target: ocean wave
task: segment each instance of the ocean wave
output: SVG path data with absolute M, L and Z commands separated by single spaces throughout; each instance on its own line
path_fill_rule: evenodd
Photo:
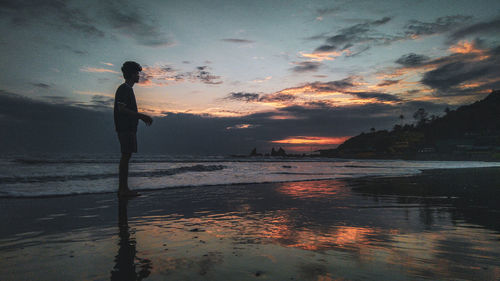
M 219 162 L 217 163 L 230 162 L 238 163 L 257 162 L 270 163 L 293 162 L 346 162 L 351 160 L 330 158 L 280 158 L 282 157 L 243 158 L 223 157 L 193 158 L 157 157 L 159 158 L 149 157 L 145 157 L 143 158 L 132 158 L 129 163 L 208 163 L 212 163 Z M 116 157 L 100 158 L 40 158 L 23 158 L 3 159 L 15 164 L 28 165 L 43 165 L 66 164 L 115 164 L 119 163 L 120 159 Z
M 97 164 L 118 163 L 120 159 L 63 159 L 38 159 L 22 158 L 18 158 L 20 159 L 15 159 L 11 160 L 12 162 L 22 164 L 28 165 L 61 164 Z
M 350 178 L 353 178 L 350 176 L 332 176 L 330 177 L 308 179 L 274 180 L 248 181 L 238 182 L 239 181 L 229 182 L 212 183 L 208 184 L 207 183 L 193 184 L 182 184 L 167 186 L 156 187 L 134 188 L 134 190 L 142 192 L 147 191 L 172 190 L 179 189 L 204 187 L 225 186 L 235 186 L 261 184 L 276 184 L 294 182 L 307 182 L 316 181 L 339 180 Z M 80 195 L 103 194 L 116 193 L 116 190 L 105 190 L 85 191 L 77 190 L 63 191 L 59 190 L 45 191 L 35 193 L 23 191 L 14 191 L 0 191 L 0 198 L 38 198 L 59 197 Z M 364 176 L 370 176 L 369 174 Z
M 23 183 L 41 183 L 57 181 L 87 180 L 96 180 L 117 177 L 117 173 L 108 173 L 104 174 L 94 174 L 72 175 L 36 176 L 16 177 L 0 177 L 0 184 Z M 181 167 L 177 168 L 143 172 L 130 172 L 128 177 L 159 177 L 189 172 L 208 172 L 221 170 L 227 167 L 223 165 L 202 165 L 198 165 Z

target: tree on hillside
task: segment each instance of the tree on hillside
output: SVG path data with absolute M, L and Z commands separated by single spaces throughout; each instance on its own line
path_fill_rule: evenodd
M 425 124 L 427 121 L 428 113 L 423 108 L 419 108 L 413 115 L 413 117 L 417 122 L 417 126 L 421 126 Z

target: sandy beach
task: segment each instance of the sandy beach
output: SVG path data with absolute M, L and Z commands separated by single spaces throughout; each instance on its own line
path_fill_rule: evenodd
M 114 193 L 40 198 L 0 198 L 0 242 L 0 280 L 425 280 L 500 280 L 500 240 L 498 217 L 500 209 L 500 168 L 482 168 L 476 169 L 430 170 L 416 176 L 397 178 L 371 178 L 280 183 L 207 186 L 146 191 L 140 198 L 119 201 Z

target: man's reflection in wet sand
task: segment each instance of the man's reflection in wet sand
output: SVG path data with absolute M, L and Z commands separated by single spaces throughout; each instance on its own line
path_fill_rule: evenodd
M 129 198 L 119 198 L 119 217 L 118 221 L 119 231 L 119 249 L 115 259 L 116 264 L 111 272 L 111 280 L 121 281 L 128 280 L 142 280 L 148 276 L 152 267 L 150 259 L 142 259 L 136 256 L 136 241 L 134 237 L 130 235 L 130 230 L 128 224 L 127 207 Z M 136 266 L 140 268 L 136 273 Z

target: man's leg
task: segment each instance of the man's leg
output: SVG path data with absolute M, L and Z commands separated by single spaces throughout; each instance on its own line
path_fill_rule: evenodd
M 129 191 L 128 184 L 128 179 L 129 161 L 131 157 L 131 153 L 122 153 L 119 166 L 119 191 L 117 192 L 121 193 Z

